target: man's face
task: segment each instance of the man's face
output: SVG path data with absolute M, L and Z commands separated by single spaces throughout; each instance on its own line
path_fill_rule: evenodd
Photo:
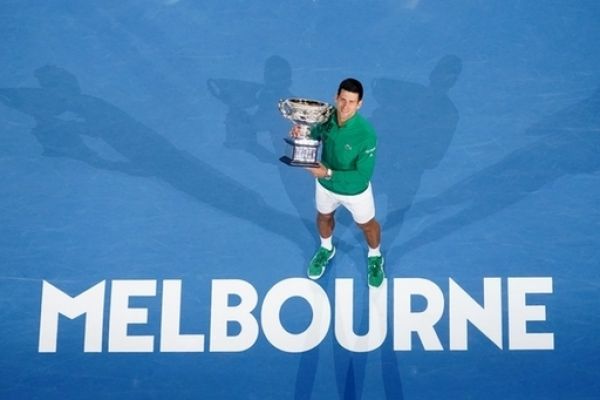
M 362 104 L 362 100 L 359 100 L 359 96 L 358 93 L 350 92 L 342 89 L 339 95 L 336 96 L 336 106 L 338 122 L 342 124 L 351 118 L 355 114 Z

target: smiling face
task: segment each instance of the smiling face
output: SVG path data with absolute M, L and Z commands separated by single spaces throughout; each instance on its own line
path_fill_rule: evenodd
M 336 102 L 337 118 L 339 125 L 343 125 L 346 121 L 353 117 L 362 104 L 362 100 L 359 100 L 359 94 L 342 89 L 336 97 Z

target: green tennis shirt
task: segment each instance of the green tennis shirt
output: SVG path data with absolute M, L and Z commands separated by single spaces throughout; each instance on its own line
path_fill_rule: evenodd
M 337 121 L 336 112 L 334 112 L 328 121 L 312 128 L 310 136 L 315 139 L 321 140 L 322 144 L 321 163 L 333 171 L 331 179 L 320 178 L 319 183 L 324 187 L 332 192 L 344 195 L 356 195 L 367 189 L 374 170 L 376 154 L 376 135 L 374 130 L 367 120 L 357 113 L 340 127 Z

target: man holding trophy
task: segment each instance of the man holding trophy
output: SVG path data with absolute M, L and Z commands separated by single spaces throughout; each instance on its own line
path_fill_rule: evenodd
M 300 99 L 290 99 L 280 102 L 280 109 L 284 117 L 291 119 L 295 124 L 290 133 L 293 139 L 285 139 L 293 148 L 292 157 L 282 157 L 281 160 L 291 165 L 305 167 L 316 179 L 316 190 L 317 226 L 321 241 L 321 245 L 311 260 L 308 269 L 308 278 L 319 279 L 336 252 L 332 239 L 335 222 L 334 217 L 335 210 L 341 205 L 348 209 L 359 228 L 363 231 L 368 247 L 368 282 L 370 287 L 379 287 L 384 279 L 383 264 L 384 260 L 380 250 L 381 232 L 380 226 L 375 217 L 374 199 L 370 181 L 374 169 L 376 150 L 376 137 L 374 129 L 357 111 L 362 106 L 363 86 L 358 80 L 350 78 L 340 82 L 335 100 L 335 110 L 325 103 Z M 316 160 L 316 151 L 311 151 L 320 140 L 322 146 L 321 163 Z

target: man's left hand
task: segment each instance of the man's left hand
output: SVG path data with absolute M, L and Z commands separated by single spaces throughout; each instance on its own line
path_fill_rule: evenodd
M 311 174 L 317 178 L 323 178 L 327 176 L 327 170 L 328 170 L 323 164 L 319 164 L 319 166 L 318 167 L 314 167 L 306 168 Z

